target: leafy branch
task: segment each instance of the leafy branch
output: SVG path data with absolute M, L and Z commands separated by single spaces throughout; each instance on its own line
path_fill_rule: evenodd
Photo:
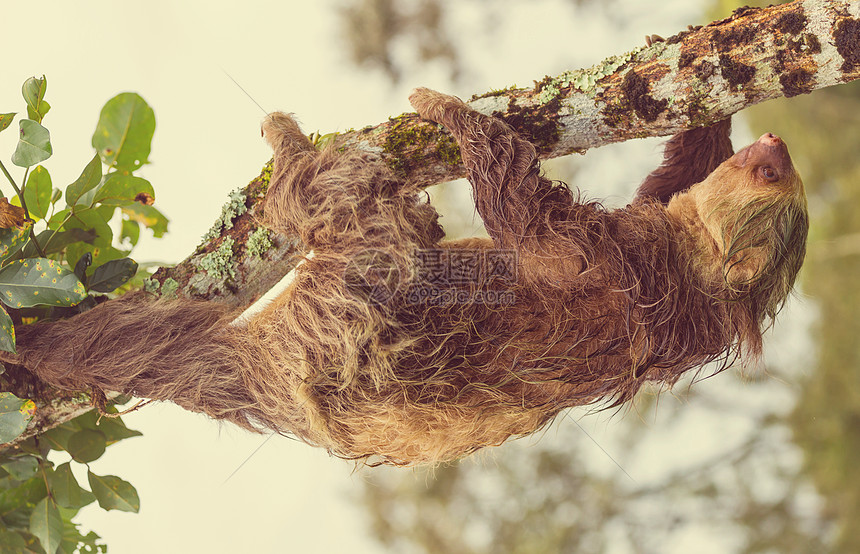
M 49 133 L 42 123 L 51 106 L 44 100 L 48 82 L 45 77 L 28 79 L 22 87 L 28 118 L 19 120 L 19 140 L 10 162 L 25 169 L 21 187 L 0 160 L 0 168 L 16 193 L 10 202 L 0 198 L 0 350 L 15 352 L 15 326 L 41 319 L 69 317 L 90 308 L 100 301 L 97 297 L 124 287 L 140 287 L 147 273 L 138 274 L 138 264 L 128 257 L 140 237 L 140 226 L 148 227 L 159 237 L 166 231 L 167 219 L 152 205 L 155 195 L 151 183 L 133 173 L 147 163 L 155 124 L 153 111 L 139 95 L 125 92 L 109 100 L 102 109 L 92 141 L 95 152 L 78 177 L 62 190 L 53 187 L 51 176 L 42 164 L 53 152 Z M 115 441 L 141 434 L 127 429 L 117 417 L 102 421 L 80 398 L 56 397 L 57 392 L 27 385 L 27 374 L 18 374 L 11 380 L 0 374 L 0 413 L 0 444 L 17 444 L 0 452 L 0 552 L 37 551 L 64 553 L 106 551 L 95 533 L 81 534 L 72 519 L 80 508 L 97 500 L 102 508 L 137 512 L 140 503 L 135 488 L 118 477 L 96 475 L 87 466 Z M 90 491 L 80 486 L 71 470 L 71 463 L 86 464 Z M 45 428 L 50 418 L 57 418 L 61 424 L 37 436 L 22 436 L 28 428 Z M 71 460 L 56 467 L 46 458 L 50 450 L 66 452 Z M 10 125 L 16 113 L 0 114 L 0 132 Z M 20 398 L 11 391 L 39 391 L 32 401 Z M 111 221 L 121 223 L 121 236 L 114 237 Z

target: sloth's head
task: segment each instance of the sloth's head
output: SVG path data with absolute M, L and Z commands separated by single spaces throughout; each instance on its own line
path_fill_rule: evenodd
M 773 317 L 790 292 L 805 255 L 808 226 L 807 205 L 802 182 L 793 165 L 785 143 L 775 135 L 767 133 L 725 161 L 706 178 L 672 201 L 668 210 L 682 213 L 686 220 L 698 221 L 696 233 L 707 259 L 697 261 L 696 265 L 706 280 L 723 288 L 728 298 L 756 299 L 758 315 Z

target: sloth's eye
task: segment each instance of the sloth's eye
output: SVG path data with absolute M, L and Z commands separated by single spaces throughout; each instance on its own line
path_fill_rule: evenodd
M 774 182 L 778 180 L 779 176 L 776 170 L 769 166 L 764 166 L 759 169 L 760 173 L 764 179 L 770 182 Z

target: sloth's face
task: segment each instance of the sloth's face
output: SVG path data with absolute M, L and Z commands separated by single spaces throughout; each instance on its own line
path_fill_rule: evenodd
M 739 151 L 713 171 L 703 182 L 693 186 L 690 190 L 695 196 L 700 207 L 718 211 L 718 217 L 722 218 L 723 214 L 720 208 L 728 204 L 729 211 L 743 205 L 768 199 L 775 201 L 800 201 L 804 196 L 803 184 L 793 165 L 786 145 L 779 137 L 767 132 L 754 143 Z M 707 211 L 701 213 L 701 217 L 708 217 Z
M 712 278 L 721 280 L 728 289 L 734 291 L 748 291 L 759 285 L 777 288 L 783 296 L 788 294 L 804 256 L 808 223 L 806 201 L 802 182 L 793 165 L 785 143 L 777 136 L 767 133 L 754 143 L 738 152 L 722 164 L 706 179 L 690 188 L 685 204 L 694 206 L 697 218 L 706 232 L 703 239 L 710 244 L 718 259 L 709 264 Z

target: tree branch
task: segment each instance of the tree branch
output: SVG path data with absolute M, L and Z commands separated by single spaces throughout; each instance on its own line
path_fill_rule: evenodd
M 685 129 L 716 122 L 752 104 L 782 96 L 788 97 L 860 78 L 860 1 L 805 0 L 766 8 L 741 8 L 728 18 L 601 62 L 594 67 L 545 78 L 529 88 L 511 88 L 475 96 L 469 104 L 479 111 L 501 117 L 534 143 L 543 158 L 556 157 L 634 138 L 671 135 Z M 249 305 L 294 267 L 298 244 L 290 237 L 273 237 L 274 246 L 264 262 L 244 255 L 243 249 L 266 188 L 270 169 L 269 165 L 245 190 L 250 209 L 228 233 L 238 250 L 234 249 L 234 280 L 225 284 L 223 279 L 201 274 L 199 259 L 221 246 L 224 236 L 218 237 L 176 267 L 159 271 L 155 278 L 162 283 L 170 277 L 178 283 L 181 294 L 224 301 L 236 305 Z M 465 176 L 456 145 L 446 131 L 410 113 L 391 118 L 385 123 L 339 134 L 334 140 L 337 147 L 373 152 L 403 179 L 426 186 Z
M 721 120 L 753 104 L 781 96 L 789 97 L 860 78 L 860 1 L 800 0 L 766 8 L 740 8 L 730 17 L 604 61 L 591 68 L 545 78 L 528 88 L 513 87 L 474 97 L 470 103 L 476 110 L 501 117 L 535 144 L 542 158 L 552 158 L 631 138 L 663 136 Z M 217 225 L 212 238 L 176 267 L 160 269 L 153 278 L 152 289 L 165 293 L 221 301 L 240 307 L 249 306 L 296 266 L 300 246 L 294 237 L 270 235 L 271 247 L 263 255 L 253 254 L 252 237 L 271 171 L 269 164 L 231 203 L 219 222 L 233 222 L 229 230 Z M 338 134 L 334 139 L 336 147 L 369 151 L 391 167 L 400 178 L 426 186 L 465 176 L 457 146 L 445 130 L 421 120 L 414 114 L 404 114 L 379 125 Z M 32 423 L 28 436 L 90 409 L 78 401 L 79 409 Z

